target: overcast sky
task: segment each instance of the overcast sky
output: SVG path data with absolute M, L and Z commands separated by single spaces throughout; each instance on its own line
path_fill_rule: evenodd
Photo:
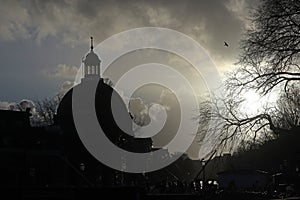
M 197 41 L 207 52 L 216 66 L 218 71 L 221 76 L 232 69 L 239 55 L 239 42 L 245 29 L 250 24 L 247 20 L 250 10 L 257 5 L 257 0 L 186 0 L 176 1 L 166 0 L 152 1 L 102 0 L 85 1 L 77 0 L 43 1 L 1 0 L 0 15 L 0 108 L 4 108 L 12 102 L 19 102 L 23 99 L 37 100 L 46 97 L 51 97 L 63 90 L 69 89 L 75 79 L 76 74 L 81 64 L 81 59 L 89 50 L 90 35 L 94 37 L 95 46 L 112 35 L 134 28 L 145 27 L 162 27 L 172 29 L 185 34 Z M 155 58 L 157 63 L 172 65 L 176 69 L 184 69 L 180 72 L 192 80 L 193 87 L 201 93 L 205 85 L 191 69 L 186 62 L 168 54 L 153 51 L 149 54 L 133 53 L 124 58 L 117 60 L 107 72 L 108 77 L 114 82 L 124 73 L 124 66 L 128 71 L 131 65 L 143 64 L 143 62 L 154 62 L 150 59 Z M 143 103 L 136 107 L 148 111 L 150 100 L 156 98 L 156 103 L 163 103 L 162 97 L 165 91 L 159 90 L 154 94 L 154 88 L 145 88 L 146 92 L 140 91 L 133 97 L 142 99 L 135 102 Z M 174 106 L 169 102 L 167 113 L 172 114 L 171 119 L 178 114 Z M 189 150 L 190 154 L 197 157 L 199 144 Z M 174 128 L 174 119 L 164 132 L 171 133 Z M 153 140 L 158 146 L 165 142 L 166 138 Z M 224 47 L 224 40 L 228 43 L 229 47 Z
M 96 44 L 114 34 L 133 28 L 148 26 L 156 26 L 174 29 L 190 36 L 202 45 L 210 55 L 222 74 L 232 67 L 238 55 L 238 44 L 247 22 L 248 8 L 254 6 L 254 1 L 237 0 L 177 1 L 128 1 L 124 0 L 114 1 L 79 1 L 26 1 L 2 0 L 0 8 L 0 58 L 1 62 L 0 73 L 0 101 L 19 101 L 23 99 L 35 99 L 55 95 L 62 87 L 67 87 L 69 82 L 65 81 L 73 81 L 77 70 L 81 62 L 81 58 L 89 51 L 89 37 L 94 36 Z M 224 40 L 229 44 L 229 48 L 224 47 Z

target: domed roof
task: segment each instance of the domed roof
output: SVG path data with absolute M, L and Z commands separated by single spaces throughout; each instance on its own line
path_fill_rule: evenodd
M 122 99 L 114 89 L 108 85 L 103 82 L 101 78 L 97 86 L 95 97 L 95 105 L 97 117 L 100 124 L 102 128 L 108 132 L 110 136 L 114 135 L 117 131 L 118 133 L 122 130 L 118 128 L 114 118 L 111 107 L 113 102 L 118 110 L 118 115 L 121 115 L 123 120 L 127 120 L 127 125 L 126 129 L 132 130 L 132 124 L 130 116 L 124 103 Z M 64 123 L 67 118 L 73 118 L 72 111 L 72 96 L 74 88 L 71 88 L 65 95 L 61 101 L 58 107 L 57 112 L 57 116 L 60 121 Z M 84 81 L 80 84 L 74 87 L 80 87 L 84 88 L 90 81 L 98 81 L 96 80 L 87 80 L 89 81 Z M 111 99 L 112 95 L 114 95 L 114 99 L 116 97 L 112 103 Z
M 101 78 L 98 84 L 95 95 L 95 106 L 97 118 L 100 125 L 102 129 L 108 138 L 115 144 L 127 150 L 132 151 L 145 151 L 143 150 L 136 150 L 132 142 L 136 143 L 138 140 L 132 137 L 133 133 L 132 124 L 132 120 L 128 111 L 125 104 L 119 94 L 110 86 L 103 82 Z M 56 120 L 59 125 L 63 128 L 64 132 L 73 134 L 76 130 L 73 119 L 72 108 L 72 101 L 73 87 L 65 95 L 61 101 L 58 107 Z M 118 119 L 122 119 L 122 129 L 120 129 L 114 118 L 112 110 L 112 106 L 118 110 Z M 87 80 L 74 87 L 82 87 L 84 88 L 87 83 L 88 85 L 90 81 L 98 81 L 96 80 Z M 152 146 L 152 141 L 150 137 L 149 140 L 145 139 L 149 144 L 146 146 Z M 112 102 L 112 95 L 114 95 L 114 98 Z M 123 131 L 125 129 L 127 133 Z M 90 113 L 85 113 L 88 115 Z
M 93 52 L 95 51 L 91 50 L 86 56 L 85 59 L 83 59 L 84 64 L 87 66 L 95 66 L 100 65 L 100 60 L 97 54 Z
M 97 54 L 95 52 L 94 54 L 93 47 L 94 49 L 93 44 L 93 37 L 89 38 L 91 39 L 91 42 L 90 51 L 83 60 L 82 60 L 85 65 L 88 66 L 96 66 L 100 65 L 100 61 L 101 62 Z

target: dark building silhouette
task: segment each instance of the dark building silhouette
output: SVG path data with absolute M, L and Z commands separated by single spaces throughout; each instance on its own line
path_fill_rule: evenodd
M 55 185 L 66 185 L 66 177 L 64 176 L 67 166 L 64 161 L 62 148 L 63 146 L 59 131 L 52 126 L 46 127 L 30 127 L 30 112 L 29 109 L 25 111 L 0 110 L 0 156 L 1 160 L 0 169 L 0 187 L 21 187 Z
M 89 52 L 82 61 L 84 64 L 84 76 L 82 79 L 80 84 L 75 86 L 75 88 L 79 88 L 82 92 L 93 82 L 98 82 L 95 97 L 95 108 L 98 120 L 101 127 L 108 138 L 116 145 L 129 151 L 138 152 L 147 152 L 151 151 L 152 142 L 151 138 L 145 138 L 141 139 L 133 137 L 132 126 L 132 121 L 125 105 L 122 99 L 115 90 L 104 82 L 102 77 L 100 77 L 100 65 L 101 61 L 97 55 L 93 50 L 93 40 L 91 37 L 91 48 Z M 73 87 L 65 95 L 61 101 L 57 110 L 56 124 L 60 126 L 64 132 L 67 138 L 69 134 L 73 138 L 74 134 L 77 135 L 73 120 L 72 107 L 72 99 Z M 122 124 L 126 125 L 122 128 L 130 132 L 128 134 L 121 130 L 115 121 L 112 110 L 112 103 L 117 110 L 118 118 L 122 119 Z M 86 113 L 82 111 L 82 115 L 90 115 L 90 113 Z M 114 100 L 112 102 L 112 96 L 114 96 Z
M 111 142 L 118 146 L 118 147 L 131 152 L 151 152 L 152 142 L 151 138 L 134 138 L 132 130 L 132 120 L 122 99 L 114 89 L 105 83 L 100 75 L 100 65 L 101 61 L 97 55 L 93 50 L 93 41 L 91 37 L 91 48 L 89 53 L 82 60 L 84 67 L 84 73 L 80 83 L 68 91 L 62 99 L 57 110 L 57 115 L 55 118 L 55 125 L 60 127 L 62 131 L 66 156 L 71 164 L 77 167 L 84 163 L 87 176 L 91 175 L 90 180 L 94 183 L 96 177 L 106 184 L 111 185 L 114 181 L 114 177 L 117 172 L 114 171 L 104 166 L 91 155 L 86 149 L 82 143 L 77 133 L 74 123 L 72 109 L 72 100 L 73 90 L 77 89 L 81 91 L 86 91 L 89 87 L 90 84 L 97 84 L 97 87 L 95 95 L 95 107 L 97 118 L 102 129 Z M 117 109 L 118 118 L 120 118 L 125 126 L 121 130 L 114 119 L 112 108 L 112 102 Z M 79 112 L 87 116 L 91 114 L 84 111 L 84 104 Z M 112 95 L 114 95 L 114 100 L 112 101 Z M 127 130 L 128 134 L 122 130 Z M 106 154 L 110 152 L 102 152 Z
M 22 137 L 22 133 L 30 128 L 30 121 L 29 119 L 30 113 L 28 109 L 26 112 L 18 112 L 10 110 L 0 110 L 0 124 L 2 135 L 1 133 L 0 147 L 9 147 L 18 146 L 23 145 L 19 143 L 22 141 L 16 138 Z
M 72 110 L 72 97 L 74 89 L 85 89 L 91 84 L 97 84 L 95 96 L 95 109 L 98 120 L 108 139 L 120 148 L 128 151 L 140 153 L 154 151 L 159 149 L 152 149 L 152 142 L 151 138 L 134 138 L 132 130 L 132 119 L 121 97 L 112 87 L 105 83 L 100 75 L 100 66 L 101 62 L 98 56 L 93 50 L 93 43 L 89 52 L 82 61 L 84 65 L 84 73 L 80 84 L 69 90 L 62 99 L 58 107 L 54 120 L 54 124 L 41 127 L 30 127 L 30 110 L 24 111 L 12 111 L 6 110 L 0 111 L 0 155 L 1 159 L 0 170 L 0 187 L 23 188 L 31 187 L 46 188 L 64 188 L 68 187 L 77 188 L 106 188 L 110 186 L 123 185 L 138 187 L 145 187 L 152 185 L 152 191 L 169 192 L 183 192 L 188 182 L 192 181 L 196 174 L 199 167 L 198 161 L 193 161 L 184 156 L 166 168 L 153 172 L 141 174 L 124 173 L 110 168 L 104 165 L 92 156 L 81 142 L 75 127 Z M 123 121 L 127 133 L 120 129 L 114 119 L 111 107 L 111 100 L 113 94 L 115 98 L 113 102 L 117 110 L 117 114 Z M 91 113 L 85 113 L 83 106 L 80 111 L 84 115 L 88 116 Z M 165 150 L 168 160 L 169 152 Z M 102 152 L 108 154 L 111 152 Z M 185 186 L 182 185 L 185 180 Z

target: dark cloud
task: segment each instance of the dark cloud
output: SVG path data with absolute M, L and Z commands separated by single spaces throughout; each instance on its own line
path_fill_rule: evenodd
M 202 44 L 211 54 L 218 65 L 225 65 L 234 60 L 237 53 L 238 42 L 242 32 L 247 14 L 246 10 L 253 1 L 222 0 L 208 1 L 199 1 L 195 0 L 181 1 L 141 1 L 137 0 L 127 1 L 122 0 L 104 1 L 78 1 L 8 1 L 3 4 L 1 11 L 3 16 L 0 21 L 2 25 L 0 37 L 3 39 L 30 38 L 40 41 L 49 36 L 59 36 L 63 37 L 63 41 L 69 44 L 81 42 L 87 43 L 89 35 L 94 35 L 97 43 L 116 33 L 133 28 L 145 26 L 159 26 L 174 29 L 182 32 L 192 37 Z M 230 48 L 223 48 L 223 40 L 229 41 Z

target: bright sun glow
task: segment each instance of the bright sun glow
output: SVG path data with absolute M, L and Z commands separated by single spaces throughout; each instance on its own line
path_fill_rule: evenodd
M 242 105 L 241 107 L 241 111 L 249 115 L 253 115 L 257 114 L 263 110 L 266 106 L 274 105 L 276 102 L 278 95 L 278 94 L 274 92 L 262 97 L 259 94 L 252 90 L 246 92 L 242 95 L 245 100 Z

